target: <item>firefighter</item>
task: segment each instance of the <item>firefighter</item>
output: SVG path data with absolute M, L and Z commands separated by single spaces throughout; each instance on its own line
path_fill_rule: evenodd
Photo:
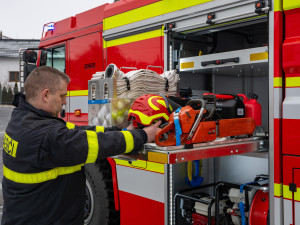
M 107 128 L 96 126 L 88 126 L 78 127 L 65 121 L 58 117 L 59 113 L 66 102 L 67 88 L 70 80 L 67 75 L 53 68 L 45 66 L 36 68 L 26 80 L 24 85 L 26 98 L 23 94 L 20 98 L 19 106 L 14 109 L 4 137 L 3 152 L 3 191 L 4 203 L 2 225 L 16 225 L 20 224 L 49 225 L 57 224 L 68 225 L 83 225 L 83 220 L 85 200 L 85 178 L 84 163 L 94 163 L 98 159 L 125 153 L 138 152 L 145 142 L 153 142 L 160 122 L 146 128 L 124 131 L 120 131 L 115 127 Z

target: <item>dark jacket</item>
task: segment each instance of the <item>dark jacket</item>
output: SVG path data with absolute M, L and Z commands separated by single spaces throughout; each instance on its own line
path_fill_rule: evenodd
M 66 122 L 32 106 L 22 98 L 19 106 L 13 110 L 11 119 L 7 127 L 4 139 L 3 148 L 3 190 L 4 204 L 2 222 L 3 225 L 16 225 L 20 224 L 27 225 L 59 225 L 82 225 L 85 199 L 85 179 L 84 164 L 94 162 L 98 159 L 140 149 L 147 140 L 147 136 L 145 132 L 141 130 L 127 131 L 111 131 L 117 128 L 107 128 L 91 126 L 79 127 Z

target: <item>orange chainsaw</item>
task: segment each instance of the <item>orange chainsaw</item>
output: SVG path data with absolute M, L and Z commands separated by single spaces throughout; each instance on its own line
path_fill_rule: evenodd
M 192 100 L 188 102 L 186 106 L 178 109 L 170 115 L 168 124 L 157 133 L 155 139 L 157 146 L 175 146 L 183 145 L 187 146 L 191 144 L 204 142 L 213 141 L 218 137 L 236 136 L 243 135 L 252 135 L 255 128 L 255 123 L 254 119 L 249 117 L 245 118 L 223 119 L 216 121 L 209 121 L 213 114 L 215 109 L 215 99 L 214 104 L 209 113 L 206 107 L 206 102 L 202 99 L 197 100 Z M 196 104 L 201 105 L 200 110 L 195 109 L 191 106 Z

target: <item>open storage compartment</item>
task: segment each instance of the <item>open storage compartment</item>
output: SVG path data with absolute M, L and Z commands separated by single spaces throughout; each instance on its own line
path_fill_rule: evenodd
M 180 76 L 179 88 L 181 97 L 196 98 L 202 98 L 204 93 L 225 94 L 242 94 L 251 99 L 254 95 L 258 96 L 257 101 L 261 106 L 261 124 L 255 131 L 253 137 L 262 139 L 268 142 L 269 122 L 269 72 L 268 49 L 269 40 L 268 31 L 268 23 L 266 17 L 258 17 L 242 21 L 238 21 L 217 26 L 212 26 L 205 28 L 170 33 L 169 38 L 170 43 L 169 54 L 169 63 L 170 69 L 177 69 Z M 246 183 L 258 174 L 268 174 L 268 146 L 262 154 L 231 155 L 222 157 L 214 156 L 210 157 L 204 157 L 203 161 L 202 176 L 204 177 L 203 186 L 210 183 L 227 182 L 238 184 Z M 176 202 L 176 214 L 180 216 L 180 203 Z M 176 224 L 190 224 L 179 219 Z M 237 220 L 235 224 L 239 224 Z M 213 192 L 210 193 L 214 196 Z
M 171 39 L 172 50 L 171 54 L 172 60 L 172 68 L 179 69 L 180 79 L 179 87 L 182 95 L 186 95 L 187 91 L 192 95 L 183 97 L 201 98 L 204 92 L 219 94 L 244 94 L 250 99 L 254 93 L 258 96 L 258 101 L 262 108 L 261 118 L 262 123 L 261 126 L 264 136 L 268 136 L 268 106 L 269 92 L 268 45 L 268 25 L 266 19 L 259 19 L 248 22 L 214 28 L 203 30 L 202 29 L 177 33 L 173 33 Z
M 240 224 L 240 220 L 244 224 L 249 224 L 245 221 L 250 221 L 251 224 L 269 224 L 268 205 L 268 188 L 265 184 L 269 179 L 264 175 L 259 175 L 255 177 L 254 181 L 246 184 L 241 184 L 222 182 L 204 185 L 199 187 L 181 191 L 175 194 L 175 203 L 181 213 L 177 213 L 176 224 L 195 224 L 200 225 L 205 224 L 209 225 L 222 224 Z M 209 195 L 209 189 L 212 189 L 213 195 Z

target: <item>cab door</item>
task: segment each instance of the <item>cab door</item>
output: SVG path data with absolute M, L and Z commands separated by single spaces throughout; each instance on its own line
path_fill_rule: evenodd
M 68 41 L 69 67 L 69 74 L 71 78 L 71 82 L 69 88 L 70 107 L 69 110 L 68 119 L 71 123 L 75 123 L 78 125 L 88 125 L 88 82 L 96 72 L 102 71 L 104 70 L 103 61 L 102 36 L 102 31 L 93 33 L 77 37 Z

